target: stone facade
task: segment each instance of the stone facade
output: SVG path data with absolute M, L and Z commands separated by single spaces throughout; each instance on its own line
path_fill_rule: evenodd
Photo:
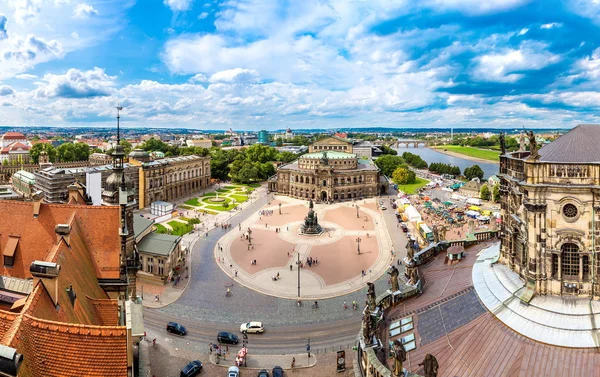
M 310 146 L 308 151 L 315 151 L 304 155 L 297 160 L 289 164 L 278 167 L 276 176 L 269 180 L 269 189 L 278 193 L 298 198 L 311 199 L 319 201 L 332 201 L 365 198 L 375 196 L 381 191 L 386 192 L 388 186 L 387 182 L 380 182 L 380 174 L 378 169 L 371 160 L 359 160 L 355 154 L 342 151 L 352 150 L 351 144 L 338 138 L 328 138 Z
M 577 127 L 532 155 L 529 151 L 502 154 L 500 165 L 502 230 L 501 261 L 519 274 L 536 294 L 600 296 L 600 287 L 598 283 L 600 272 L 600 244 L 598 239 L 600 232 L 600 160 L 594 151 L 587 150 L 586 143 L 592 148 L 596 148 L 600 139 L 600 126 L 585 125 Z M 580 148 L 574 148 L 578 143 Z
M 173 201 L 177 199 L 190 196 L 210 186 L 211 172 L 210 161 L 210 157 L 203 157 L 194 155 L 174 157 L 161 159 L 148 162 L 140 162 L 130 155 L 129 163 L 139 165 L 139 207 L 142 208 L 148 207 L 153 201 Z

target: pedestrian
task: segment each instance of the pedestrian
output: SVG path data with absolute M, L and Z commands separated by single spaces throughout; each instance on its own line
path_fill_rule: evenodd
M 291 365 L 292 372 L 296 371 L 295 370 L 295 361 L 296 363 L 295 357 L 293 357 Z
M 347 308 L 347 303 L 345 299 L 343 304 L 344 310 L 347 310 L 348 306 Z
M 290 267 L 290 271 L 292 271 L 292 267 L 293 269 L 292 265 L 288 266 Z
M 238 274 L 238 270 L 235 270 L 235 276 L 236 278 Z
M 209 343 L 209 353 L 212 354 L 213 348 L 213 344 L 211 343 Z

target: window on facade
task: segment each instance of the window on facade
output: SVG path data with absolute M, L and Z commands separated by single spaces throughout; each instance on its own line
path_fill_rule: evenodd
M 564 205 L 562 211 L 564 216 L 567 218 L 571 219 L 576 217 L 578 212 L 577 209 L 578 208 L 574 205 L 569 203 L 569 204 Z
M 153 273 L 154 269 L 153 262 L 153 258 L 148 258 L 147 268 L 147 272 L 152 273 Z
M 579 276 L 579 266 L 580 268 L 579 259 L 579 250 L 578 246 L 572 243 L 566 243 L 561 246 L 562 254 L 562 277 L 574 277 Z
M 162 259 L 158 261 L 158 274 L 160 275 L 164 275 L 164 263 Z
M 14 257 L 12 256 L 4 256 L 4 266 L 8 267 L 12 267 L 14 263 Z
M 583 272 L 583 280 L 587 280 L 589 279 L 590 269 L 589 260 L 589 256 L 585 255 L 582 256 Z
M 552 276 L 556 278 L 558 273 L 558 255 L 556 254 L 552 254 Z

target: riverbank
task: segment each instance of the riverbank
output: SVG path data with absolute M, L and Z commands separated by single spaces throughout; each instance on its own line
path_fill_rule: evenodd
M 435 150 L 435 151 L 449 156 L 466 159 L 471 161 L 483 163 L 490 163 L 494 164 L 499 165 L 499 160 L 494 160 L 478 157 L 471 155 L 454 151 L 447 150 L 443 149 L 448 147 L 446 146 L 439 146 L 437 147 L 432 147 L 431 149 Z M 475 147 L 470 149 L 476 149 Z M 484 152 L 486 151 L 481 150 Z

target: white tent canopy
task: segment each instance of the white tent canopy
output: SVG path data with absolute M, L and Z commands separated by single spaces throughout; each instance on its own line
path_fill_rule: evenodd
M 412 222 L 418 222 L 422 221 L 422 217 L 421 216 L 414 206 L 411 205 L 406 208 L 405 212 L 408 217 L 408 220 Z

